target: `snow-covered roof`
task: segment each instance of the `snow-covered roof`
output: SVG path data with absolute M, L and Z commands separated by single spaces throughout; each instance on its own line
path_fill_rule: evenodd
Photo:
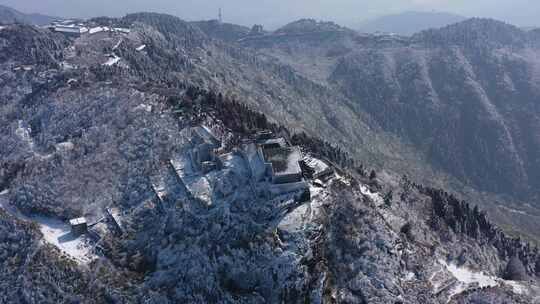
M 129 32 L 130 34 L 131 30 L 127 28 L 114 28 L 114 32 L 115 31 L 128 34 Z
M 214 145 L 218 145 L 219 141 L 208 127 L 204 126 L 197 126 L 199 127 L 194 127 L 193 130 L 198 137 L 205 143 L 213 144 Z
M 270 146 L 278 145 L 281 147 L 286 147 L 287 145 L 287 144 L 284 138 L 272 138 L 270 139 L 264 140 L 259 143 L 262 146 Z
M 314 170 L 315 174 L 323 172 L 331 168 L 323 161 L 312 157 L 305 157 L 304 160 L 307 166 Z
M 105 27 L 97 26 L 99 27 L 94 27 L 89 29 L 89 33 L 91 34 L 100 33 L 98 32 L 108 31 L 109 29 Z
M 278 147 L 280 148 L 264 149 L 263 152 L 265 161 L 271 163 L 274 175 L 276 176 L 294 174 L 301 174 L 301 169 L 299 163 L 302 159 L 301 153 L 298 147 Z
M 84 217 L 80 217 L 80 218 L 71 219 L 69 222 L 71 226 L 75 226 L 85 224 L 87 223 L 86 219 Z
M 88 32 L 88 28 L 87 28 L 83 26 L 71 25 L 56 25 L 53 29 L 57 32 L 70 33 L 75 33 L 80 34 Z

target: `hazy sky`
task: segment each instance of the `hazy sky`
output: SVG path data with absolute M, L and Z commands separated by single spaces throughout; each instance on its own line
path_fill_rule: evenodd
M 432 10 L 450 12 L 464 15 L 469 17 L 476 16 L 497 18 L 520 26 L 539 25 L 540 7 L 540 0 L 0 0 L 0 3 L 28 13 L 35 12 L 64 17 L 89 17 L 106 15 L 111 16 L 122 16 L 129 12 L 150 11 L 163 12 L 176 15 L 186 20 L 216 19 L 219 6 L 223 8 L 225 22 L 249 25 L 256 23 L 261 23 L 268 27 L 275 27 L 300 18 L 305 17 L 332 21 L 349 26 L 357 24 L 367 19 L 383 15 L 413 10 L 428 11 Z

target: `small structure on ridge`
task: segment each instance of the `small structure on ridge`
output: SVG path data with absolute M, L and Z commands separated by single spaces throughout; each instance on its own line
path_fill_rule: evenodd
M 71 227 L 71 231 L 73 235 L 79 236 L 83 234 L 87 233 L 88 229 L 87 222 L 85 218 L 84 217 L 80 217 L 80 218 L 71 219 L 69 222 Z

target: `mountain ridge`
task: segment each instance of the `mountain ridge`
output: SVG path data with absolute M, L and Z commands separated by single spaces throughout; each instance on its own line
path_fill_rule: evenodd
M 504 121 L 502 113 L 510 113 L 509 105 L 489 91 L 497 90 L 511 96 L 515 103 L 525 106 L 532 113 L 536 113 L 535 103 L 530 98 L 536 94 L 535 85 L 527 80 L 513 83 L 511 78 L 520 79 L 521 75 L 535 76 L 534 53 L 538 45 L 534 33 L 525 33 L 510 25 L 489 19 L 471 19 L 463 23 L 421 33 L 410 38 L 393 36 L 365 35 L 348 32 L 330 35 L 309 31 L 309 35 L 267 35 L 244 40 L 239 43 L 293 68 L 295 72 L 327 89 L 332 94 L 340 97 L 342 106 L 360 117 L 367 127 L 360 133 L 371 134 L 366 137 L 354 139 L 355 143 L 346 148 L 354 154 L 373 163 L 386 163 L 388 167 L 436 182 L 442 181 L 464 195 L 477 201 L 485 201 L 484 205 L 494 215 L 509 226 L 521 225 L 515 214 L 511 216 L 513 224 L 508 224 L 505 212 L 490 202 L 497 201 L 520 201 L 518 209 L 535 202 L 538 196 L 534 192 L 535 170 L 522 163 L 534 153 L 535 139 L 529 137 L 513 138 L 515 134 L 522 134 L 516 129 L 515 120 L 530 124 L 521 128 L 536 128 L 533 114 L 524 119 Z M 443 113 L 438 113 L 439 120 L 429 116 L 446 108 L 443 99 L 455 108 L 451 117 L 460 117 L 477 126 L 479 132 L 489 129 L 497 130 L 495 135 L 474 135 L 500 140 L 500 146 L 509 148 L 508 152 L 487 147 L 492 143 L 472 140 L 472 147 L 492 154 L 491 161 L 486 164 L 485 158 L 473 160 L 475 153 L 465 146 L 466 131 L 435 125 L 444 120 L 446 126 L 460 124 Z M 404 113 L 399 114 L 399 107 L 408 113 L 414 113 L 426 121 L 426 125 L 418 125 L 414 131 L 406 131 L 405 126 L 412 124 L 403 119 Z M 479 113 L 472 116 L 466 112 L 468 100 L 476 100 Z M 447 141 L 433 133 L 455 130 L 453 138 Z M 448 87 L 448 79 L 444 80 L 441 73 L 447 73 L 447 78 L 467 82 Z M 471 29 L 466 38 L 457 39 L 457 33 L 466 27 Z M 418 93 L 414 83 L 406 83 L 420 76 L 422 85 Z M 465 96 L 458 89 L 470 81 L 472 85 Z M 411 106 L 405 102 L 389 103 L 397 98 L 410 98 Z M 397 155 L 391 151 L 395 149 L 400 137 L 403 142 Z M 477 122 L 486 118 L 489 128 L 480 127 Z M 504 57 L 507 52 L 506 48 L 515 50 L 516 56 Z M 379 149 L 374 155 L 367 151 L 374 146 Z M 532 95 L 517 97 L 516 92 L 525 92 Z M 349 78 L 355 70 L 361 79 Z M 485 195 L 485 190 L 497 192 L 495 196 Z M 470 161 L 456 164 L 467 157 L 458 155 L 469 155 Z M 504 197 L 509 191 L 520 198 Z M 525 115 L 514 106 L 515 115 Z M 336 118 L 338 122 L 350 121 L 350 114 L 347 119 Z M 384 137 L 390 145 L 384 146 L 380 140 Z M 505 181 L 496 181 L 495 176 L 504 176 Z M 409 74 L 398 78 L 401 69 Z M 419 163 L 430 163 L 431 169 Z M 430 108 L 423 110 L 425 101 Z M 425 137 L 435 140 L 426 143 Z M 387 115 L 394 115 L 395 119 L 388 119 Z M 439 174 L 442 170 L 452 175 Z M 364 146 L 359 150 L 351 151 L 359 146 Z M 477 190 L 467 190 L 467 185 Z M 488 68 L 497 73 L 484 71 Z M 459 80 L 464 75 L 469 79 Z M 369 84 L 360 87 L 357 83 Z M 525 228 L 530 232 L 536 228 Z M 390 110 L 386 106 L 398 108 Z M 495 36 L 501 31 L 501 37 Z M 345 68 L 342 72 L 337 67 Z
M 384 16 L 367 21 L 360 25 L 356 26 L 359 31 L 373 33 L 377 32 L 388 33 L 396 33 L 402 35 L 409 36 L 424 30 L 432 28 L 438 28 L 463 21 L 467 19 L 466 17 L 454 14 L 439 12 L 406 12 L 404 13 L 396 14 Z
M 33 13 L 29 14 L 23 13 L 12 8 L 6 6 L 0 5 L 0 23 L 12 23 L 19 22 L 26 23 L 34 25 L 45 25 L 59 18 L 40 14 Z

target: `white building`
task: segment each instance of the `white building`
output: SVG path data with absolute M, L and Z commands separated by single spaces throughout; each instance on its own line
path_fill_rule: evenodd
M 84 234 L 87 232 L 87 222 L 85 218 L 84 217 L 80 217 L 80 218 L 71 219 L 69 222 L 71 227 L 72 234 L 76 235 L 77 236 Z
M 57 32 L 72 36 L 80 36 L 83 34 L 88 33 L 88 28 L 83 26 L 70 24 L 72 25 L 55 25 L 54 27 L 54 31 Z

